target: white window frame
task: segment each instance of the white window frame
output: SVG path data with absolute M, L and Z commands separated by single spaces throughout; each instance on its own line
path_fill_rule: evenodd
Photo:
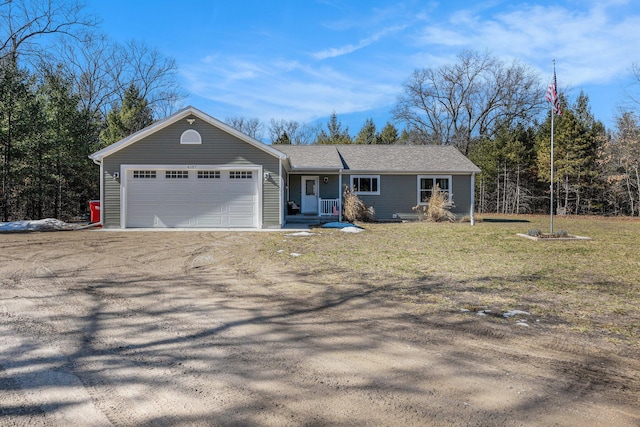
M 428 201 L 424 201 L 422 196 L 421 185 L 421 179 L 429 179 L 433 180 L 433 189 L 436 185 L 436 180 L 440 179 L 444 179 L 448 180 L 448 189 L 445 191 L 441 189 L 440 191 L 446 192 L 448 196 L 448 200 L 447 203 L 451 204 L 453 199 L 452 186 L 452 175 L 417 175 L 417 199 L 418 205 L 428 205 Z
M 350 187 L 356 195 L 380 195 L 381 186 L 380 175 L 350 175 Z M 377 179 L 377 191 L 359 191 L 354 189 L 355 188 L 354 181 L 356 179 L 372 179 L 370 180 Z
M 202 139 L 200 133 L 193 129 L 189 129 L 184 131 L 181 135 L 180 140 L 180 144 L 185 144 L 189 145 L 190 144 L 194 145 L 195 144 L 202 144 Z

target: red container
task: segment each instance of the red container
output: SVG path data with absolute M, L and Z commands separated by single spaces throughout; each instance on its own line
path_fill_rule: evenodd
M 98 200 L 91 200 L 93 201 L 89 201 L 90 213 L 90 219 L 91 223 L 99 223 L 100 221 L 100 201 Z

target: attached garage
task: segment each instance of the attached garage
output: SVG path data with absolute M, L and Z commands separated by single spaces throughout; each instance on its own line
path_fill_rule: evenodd
M 260 226 L 260 188 L 258 184 L 260 169 L 236 168 L 232 169 L 193 165 L 186 167 L 165 167 L 145 165 L 123 168 L 126 179 L 123 186 L 125 193 L 125 226 L 138 228 L 149 227 L 167 228 L 182 227 L 194 228 L 203 227 L 222 227 L 226 228 L 241 227 L 255 228 Z
M 284 220 L 283 209 L 284 186 L 282 162 L 287 156 L 270 146 L 246 135 L 192 107 L 188 107 L 91 155 L 94 162 L 100 166 L 101 225 L 106 228 L 242 228 L 246 229 L 281 228 Z

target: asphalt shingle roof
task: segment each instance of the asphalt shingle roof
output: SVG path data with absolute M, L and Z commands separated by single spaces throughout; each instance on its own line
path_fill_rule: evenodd
M 287 155 L 293 169 L 319 169 L 332 168 L 336 169 L 344 168 L 336 145 L 274 145 L 273 147 Z
M 288 155 L 289 161 L 293 169 L 313 169 L 342 168 L 346 171 L 359 172 L 375 172 L 379 173 L 408 172 L 472 173 L 481 171 L 473 163 L 453 146 L 411 145 L 357 145 L 320 145 L 298 146 L 279 145 L 273 147 Z

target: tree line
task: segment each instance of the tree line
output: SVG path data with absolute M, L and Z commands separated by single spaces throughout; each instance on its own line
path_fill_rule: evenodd
M 334 111 L 325 127 L 302 125 L 296 122 L 274 121 L 263 127 L 256 118 L 248 130 L 239 119 L 228 119 L 228 123 L 260 139 L 261 130 L 266 127 L 272 144 L 425 144 L 454 145 L 483 171 L 476 177 L 476 192 L 477 210 L 481 213 L 549 213 L 550 191 L 554 192 L 554 213 L 563 214 L 640 215 L 640 119 L 632 107 L 639 105 L 635 98 L 627 110 L 620 112 L 614 129 L 608 130 L 591 112 L 588 95 L 582 92 L 572 101 L 561 89 L 559 96 L 563 114 L 555 117 L 554 148 L 554 183 L 550 183 L 551 110 L 544 97 L 546 85 L 530 66 L 515 61 L 507 63 L 484 52 L 462 51 L 454 63 L 414 71 L 407 80 L 392 112 L 394 120 L 404 126 L 401 132 L 389 122 L 379 132 L 372 119 L 367 119 L 355 137 L 351 137 L 348 128 L 344 128 Z M 640 83 L 640 68 L 632 65 L 636 80 Z
M 640 215 L 640 123 L 635 100 L 618 117 L 614 129 L 609 130 L 591 114 L 588 95 L 582 92 L 573 100 L 560 90 L 563 115 L 555 118 L 555 178 L 550 184 L 550 162 L 551 112 L 544 98 L 546 84 L 531 67 L 517 61 L 505 62 L 486 52 L 462 51 L 451 64 L 414 70 L 403 84 L 392 112 L 393 121 L 380 128 L 369 118 L 353 138 L 334 111 L 325 125 L 312 125 L 281 119 L 264 124 L 257 119 L 228 117 L 226 123 L 254 138 L 276 144 L 453 144 L 483 170 L 476 178 L 476 196 L 478 212 L 521 213 L 548 212 L 549 191 L 554 191 L 557 213 L 578 214 Z M 177 66 L 174 60 L 136 40 L 120 45 L 99 32 L 96 19 L 84 13 L 83 4 L 70 0 L 0 0 L 0 221 L 30 218 L 55 217 L 68 220 L 87 211 L 87 201 L 99 195 L 99 172 L 88 155 L 143 128 L 177 110 L 185 96 L 177 81 Z M 636 80 L 640 81 L 640 70 L 633 64 Z
M 120 44 L 99 33 L 96 18 L 85 14 L 83 4 L 72 0 L 0 0 L 0 221 L 50 217 L 70 219 L 87 212 L 87 201 L 99 196 L 99 170 L 88 158 L 89 154 L 132 133 L 173 112 L 185 95 L 180 89 L 176 79 L 177 67 L 174 60 L 138 41 Z

